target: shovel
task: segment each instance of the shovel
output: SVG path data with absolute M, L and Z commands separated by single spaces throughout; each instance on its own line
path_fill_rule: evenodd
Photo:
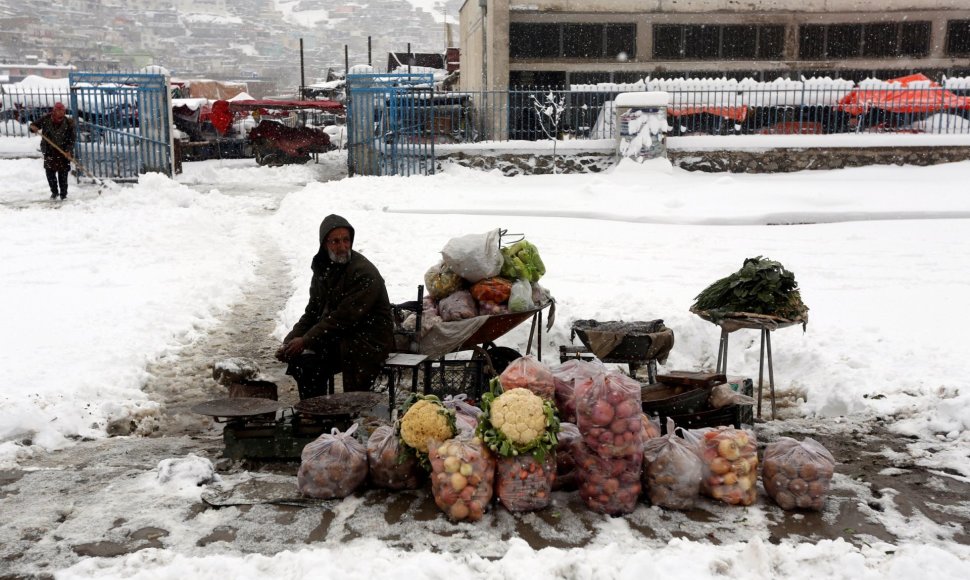
M 38 133 L 49 145 L 66 158 L 73 162 L 78 169 L 79 170 L 93 180 L 99 186 L 97 194 L 101 196 L 102 189 L 106 188 L 106 183 L 89 172 L 74 156 L 67 153 L 50 139 L 41 133 Z

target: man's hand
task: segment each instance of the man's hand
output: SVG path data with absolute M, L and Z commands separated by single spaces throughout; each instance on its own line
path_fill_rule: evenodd
M 305 349 L 305 340 L 301 337 L 297 337 L 282 345 L 277 351 L 275 357 L 282 362 L 287 362 L 301 354 Z

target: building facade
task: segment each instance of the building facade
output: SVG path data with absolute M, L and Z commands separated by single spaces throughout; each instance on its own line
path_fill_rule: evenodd
M 608 0 L 465 0 L 460 12 L 462 90 L 499 89 L 517 86 L 563 86 L 609 82 L 628 83 L 647 77 L 734 77 L 769 81 L 779 77 L 792 78 L 826 76 L 860 80 L 867 77 L 887 79 L 919 71 L 936 80 L 943 76 L 970 76 L 970 0 L 882 0 L 877 7 L 869 0 Z

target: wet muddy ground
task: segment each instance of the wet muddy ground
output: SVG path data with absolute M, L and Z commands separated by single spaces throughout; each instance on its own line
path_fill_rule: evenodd
M 258 281 L 248 288 L 245 299 L 225 313 L 222 324 L 193 344 L 153 365 L 146 391 L 164 406 L 158 416 L 112 427 L 115 437 L 78 443 L 75 447 L 24 461 L 20 468 L 0 472 L 0 579 L 44 577 L 85 557 L 113 557 L 148 548 L 166 548 L 185 554 L 242 553 L 271 554 L 324 542 L 344 542 L 360 537 L 375 537 L 400 548 L 474 552 L 487 557 L 501 557 L 510 538 L 522 538 L 535 548 L 551 546 L 569 548 L 612 541 L 659 548 L 675 537 L 718 544 L 760 538 L 771 542 L 840 539 L 862 547 L 904 541 L 970 543 L 970 483 L 965 478 L 919 465 L 918 456 L 933 452 L 936 442 L 912 440 L 890 433 L 881 421 L 862 423 L 784 418 L 754 426 L 761 447 L 780 436 L 813 437 L 827 447 L 839 461 L 826 507 L 822 512 L 786 512 L 775 506 L 760 487 L 758 503 L 750 507 L 736 507 L 701 498 L 693 511 L 664 510 L 641 503 L 634 513 L 615 519 L 588 512 L 575 492 L 556 492 L 552 506 L 537 513 L 513 514 L 496 506 L 477 524 L 451 524 L 435 506 L 428 489 L 397 493 L 365 489 L 340 502 L 302 499 L 296 489 L 297 463 L 236 461 L 223 458 L 222 425 L 189 410 L 194 403 L 226 396 L 226 390 L 212 379 L 212 364 L 231 356 L 256 360 L 263 377 L 280 385 L 280 399 L 289 405 L 297 401 L 295 386 L 273 358 L 275 316 L 293 290 L 279 281 L 288 280 L 278 246 L 267 236 L 259 259 Z M 159 485 L 156 471 L 160 461 L 192 454 L 212 460 L 218 476 L 202 490 Z

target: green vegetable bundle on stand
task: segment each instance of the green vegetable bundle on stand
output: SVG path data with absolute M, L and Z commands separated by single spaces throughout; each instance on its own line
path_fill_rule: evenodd
M 797 321 L 806 319 L 808 308 L 802 301 L 794 275 L 780 263 L 761 256 L 745 259 L 741 269 L 734 273 L 713 283 L 696 296 L 692 311 L 703 311 L 713 319 L 726 316 L 731 313 L 750 313 L 766 315 Z

